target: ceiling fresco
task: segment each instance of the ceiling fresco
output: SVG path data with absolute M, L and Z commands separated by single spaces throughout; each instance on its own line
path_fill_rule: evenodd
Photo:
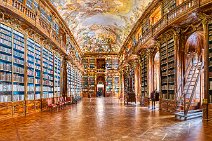
M 51 0 L 53 4 L 67 23 L 74 36 L 80 47 L 83 52 L 119 52 L 120 49 L 127 36 L 128 36 L 134 25 L 144 11 L 147 6 L 152 0 Z

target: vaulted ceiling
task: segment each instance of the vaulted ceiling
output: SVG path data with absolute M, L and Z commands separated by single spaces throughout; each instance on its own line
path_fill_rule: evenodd
M 85 53 L 105 52 L 107 53 L 112 52 L 118 53 L 126 38 L 128 36 L 134 25 L 144 11 L 147 6 L 152 0 L 51 0 L 53 4 L 67 23 L 81 49 Z

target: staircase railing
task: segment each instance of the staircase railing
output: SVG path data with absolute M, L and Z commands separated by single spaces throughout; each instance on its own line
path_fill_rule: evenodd
M 193 88 L 192 91 L 191 95 L 189 99 L 189 101 L 187 107 L 185 102 L 184 105 L 185 103 L 185 108 L 184 115 L 186 116 L 188 113 L 189 109 L 191 105 L 191 104 L 194 94 L 195 91 L 197 86 L 197 82 L 199 81 L 200 75 L 204 65 L 201 61 L 201 65 L 200 69 L 198 65 L 200 64 L 197 64 L 197 69 L 196 67 L 195 71 L 196 72 L 196 70 L 199 70 L 199 73 L 197 75 L 197 79 L 196 80 Z M 196 73 L 194 73 L 193 74 L 191 79 L 192 81 L 193 75 L 197 74 Z M 189 86 L 190 88 L 190 85 Z M 187 90 L 188 92 L 188 89 Z M 186 93 L 185 94 L 186 96 Z

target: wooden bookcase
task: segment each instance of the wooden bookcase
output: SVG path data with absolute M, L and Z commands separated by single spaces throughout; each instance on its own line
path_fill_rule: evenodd
M 118 96 L 119 92 L 119 80 L 120 80 L 119 76 L 114 76 L 113 79 L 114 79 L 113 84 L 113 89 L 115 93 L 116 96 Z
M 148 60 L 146 55 L 143 55 L 141 58 L 141 96 L 146 97 L 148 97 L 148 92 L 147 77 L 147 68 Z
M 88 94 L 93 97 L 95 97 L 95 75 L 89 75 L 88 80 Z
M 46 99 L 47 98 L 53 98 L 54 96 L 54 67 L 53 69 L 54 62 L 53 55 L 52 51 L 47 49 L 43 47 L 43 53 L 42 51 L 43 55 L 42 57 L 43 63 L 42 62 L 43 66 L 43 91 L 42 98 Z
M 211 103 L 212 103 L 212 23 L 211 23 L 209 24 L 208 25 L 208 31 L 209 29 L 208 34 L 208 38 L 209 36 L 208 40 L 209 52 L 208 50 L 209 55 L 209 59 L 208 57 L 209 61 L 208 63 L 209 75 L 209 98 L 208 102 Z
M 113 76 L 109 75 L 107 76 L 106 77 L 106 96 L 112 96 L 113 92 Z
M 33 39 L 15 30 L 4 24 L 0 24 L 0 89 L 0 105 L 4 107 L 8 106 L 11 107 L 9 111 L 4 109 L 3 111 L 14 116 L 18 115 L 16 116 L 27 114 L 32 112 L 30 111 L 41 111 L 41 105 L 45 109 L 47 105 L 46 98 L 61 97 L 61 86 L 62 82 L 61 78 L 62 74 L 61 67 L 62 69 L 62 58 L 59 53 L 52 51 L 49 46 L 43 46 Z M 68 96 L 74 91 L 79 96 L 82 90 L 81 79 L 81 72 L 75 68 L 74 70 L 72 66 L 68 66 L 68 81 Z M 3 112 L 0 109 L 0 113 Z
M 141 99 L 140 104 L 143 106 L 147 107 L 149 104 L 149 100 L 148 85 L 148 80 L 147 82 L 148 78 L 148 72 L 147 74 L 148 70 L 148 60 L 147 55 L 142 55 L 141 58 Z
M 71 97 L 71 65 L 70 67 L 69 63 L 67 63 L 67 97 Z
M 61 77 L 61 59 L 60 55 L 55 55 L 54 58 L 54 97 L 60 97 L 61 95 L 60 91 Z
M 160 50 L 160 59 L 161 77 L 161 89 L 162 99 L 160 99 L 160 109 L 164 111 L 173 112 L 175 112 L 176 108 L 175 93 L 175 89 L 176 81 L 175 83 L 176 76 L 175 72 L 176 68 L 175 63 L 176 65 L 175 54 L 175 47 L 174 40 L 173 36 L 170 36 L 170 34 L 168 40 L 167 38 L 161 43 Z
M 172 38 L 162 43 L 160 50 L 161 54 L 161 62 L 160 66 L 161 70 L 161 89 L 163 97 L 163 99 L 174 99 L 175 90 L 175 62 L 174 55 L 175 57 L 174 43 L 174 39 Z

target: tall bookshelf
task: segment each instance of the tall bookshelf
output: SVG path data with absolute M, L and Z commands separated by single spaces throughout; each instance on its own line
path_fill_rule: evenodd
M 67 97 L 70 97 L 71 95 L 71 65 L 70 67 L 69 63 L 67 63 Z
M 88 60 L 89 59 L 85 58 L 82 60 L 83 66 L 84 64 L 84 69 L 88 69 Z
M 55 97 L 60 97 L 61 96 L 60 91 L 60 85 L 61 75 L 60 77 L 61 73 L 61 60 L 59 55 L 55 55 L 54 58 L 54 89 Z
M 36 43 L 35 44 L 35 100 L 37 100 L 41 98 L 41 59 L 42 49 L 40 45 Z
M 124 74 L 124 95 L 126 95 L 129 91 L 129 76 L 128 71 L 125 71 Z
M 162 43 L 160 50 L 161 50 L 161 83 L 161 87 L 163 98 L 164 99 L 174 99 L 175 85 L 175 69 L 174 45 L 174 39 L 172 38 Z
M 95 58 L 90 58 L 89 61 L 89 68 L 91 69 L 95 69 L 96 68 L 96 64 L 95 60 L 96 62 Z
M 95 75 L 90 75 L 88 78 L 88 94 L 92 96 L 93 95 L 94 97 L 95 93 Z
M 146 55 L 143 55 L 141 58 L 141 96 L 144 97 L 148 97 L 148 92 L 147 77 L 147 64 L 148 60 Z
M 112 96 L 113 88 L 113 76 L 108 75 L 106 78 L 106 96 Z
M 13 79 L 12 77 L 13 83 L 13 101 L 24 101 L 24 49 L 25 45 L 24 40 L 24 35 L 17 31 L 13 30 L 13 58 L 12 56 L 13 64 Z
M 87 75 L 83 75 L 82 80 L 82 88 L 84 93 L 87 93 L 88 89 L 88 75 L 86 74 Z
M 117 59 L 113 59 L 112 66 L 112 67 L 114 70 L 118 70 L 119 64 L 119 60 Z
M 208 31 L 209 29 L 208 33 L 209 37 L 208 39 L 209 49 L 209 67 L 208 65 L 209 73 L 209 98 L 208 102 L 211 103 L 212 103 L 212 24 L 211 22 L 208 26 Z
M 120 80 L 119 76 L 116 76 L 112 79 L 114 79 L 113 88 L 116 95 L 119 93 L 119 78 Z
M 12 78 L 12 29 L 3 25 L 4 24 L 0 24 L 0 60 L 0 102 L 8 102 L 12 101 L 12 93 L 13 89 Z
M 71 67 L 71 96 L 74 97 L 75 95 L 75 73 L 74 66 L 73 65 L 69 66 Z
M 27 83 L 28 81 L 27 88 L 28 86 L 27 92 L 28 96 L 28 100 L 34 100 L 35 97 L 34 92 L 34 87 L 35 83 L 34 79 L 35 73 L 35 42 L 33 40 L 29 39 L 27 39 L 27 76 L 28 80 Z
M 80 96 L 82 89 L 81 80 L 82 82 L 82 76 L 80 72 L 79 71 L 78 69 L 76 76 L 76 87 L 77 95 Z
M 53 68 L 54 70 L 53 65 L 53 56 L 52 52 L 45 48 L 43 48 L 43 94 L 42 98 L 52 98 L 53 96 L 53 79 L 54 75 Z
M 106 70 L 111 70 L 112 68 L 112 59 L 108 58 L 106 60 Z
M 135 92 L 135 72 L 133 67 L 131 67 L 129 73 L 129 91 L 131 92 Z

